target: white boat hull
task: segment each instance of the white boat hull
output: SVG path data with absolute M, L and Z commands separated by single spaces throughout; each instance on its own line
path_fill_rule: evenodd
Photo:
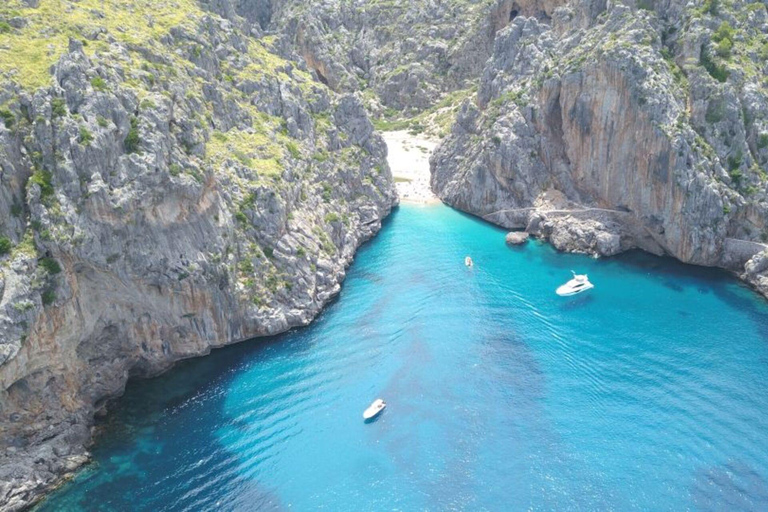
M 557 295 L 566 297 L 567 296 L 571 296 L 579 294 L 591 289 L 595 287 L 590 283 L 588 283 L 577 289 L 574 289 L 568 285 L 563 285 L 557 288 L 556 293 Z
M 371 419 L 375 417 L 383 411 L 386 407 L 386 403 L 381 399 L 376 399 L 364 412 L 362 417 L 366 420 Z

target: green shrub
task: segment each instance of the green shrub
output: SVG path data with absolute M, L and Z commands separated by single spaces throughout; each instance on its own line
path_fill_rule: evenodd
M 108 122 L 107 119 L 102 116 L 97 116 L 97 123 L 99 127 L 105 128 L 108 126 Z
M 323 183 L 323 190 L 322 197 L 324 202 L 328 203 L 331 201 L 332 197 L 332 188 L 329 184 L 325 183 Z
M 46 258 L 41 258 L 37 263 L 44 268 L 50 275 L 55 275 L 61 272 L 61 267 L 59 263 L 54 259 L 49 257 L 44 257 Z
M 705 115 L 705 120 L 709 123 L 716 123 L 722 120 L 725 114 L 725 106 L 723 102 L 719 100 L 714 100 L 709 103 Z
M 287 142 L 286 147 L 288 151 L 291 155 L 292 157 L 297 159 L 300 158 L 301 154 L 299 149 L 296 144 L 292 142 Z
M 235 149 L 233 152 L 233 154 L 237 160 L 241 162 L 245 167 L 251 168 L 253 165 L 253 159 L 241 150 Z
M 713 41 L 717 43 L 716 50 L 717 55 L 726 59 L 730 57 L 734 44 L 733 40 L 735 33 L 735 31 L 731 25 L 727 22 L 722 22 L 712 37 Z
M 758 51 L 758 57 L 763 60 L 763 61 L 768 60 L 768 41 L 766 41 L 760 48 Z
M 13 203 L 10 209 L 11 216 L 12 215 L 15 217 L 20 217 L 23 213 L 23 208 L 20 204 L 16 203 Z
M 704 12 L 716 16 L 719 12 L 719 0 L 705 0 L 704 5 Z
M 758 138 L 758 140 L 757 145 L 758 149 L 763 149 L 767 147 L 768 147 L 768 133 L 762 133 Z
M 62 117 L 66 116 L 68 112 L 66 103 L 63 98 L 53 98 L 51 102 L 52 111 L 53 117 Z
M 413 123 L 412 123 L 408 131 L 410 135 L 418 135 L 424 132 L 425 131 L 425 127 L 421 124 L 417 122 Z
M 140 141 L 138 126 L 138 119 L 134 116 L 130 121 L 130 129 L 126 138 L 124 142 L 124 146 L 127 153 L 134 153 L 138 152 Z
M 341 219 L 340 218 L 338 214 L 334 212 L 331 212 L 325 215 L 325 222 L 328 223 L 337 222 Z
M 36 170 L 29 179 L 30 183 L 39 185 L 41 192 L 41 198 L 46 198 L 52 196 L 54 192 L 54 188 L 52 182 L 52 175 L 49 171 L 43 170 Z
M 249 274 L 254 272 L 254 267 L 252 262 L 249 258 L 244 260 L 240 261 L 238 265 L 240 271 L 243 273 Z
M 637 3 L 637 8 L 642 10 L 653 11 L 654 9 L 654 5 L 652 0 L 638 0 Z
M 410 120 L 395 120 L 380 119 L 372 121 L 376 130 L 381 131 L 392 131 L 405 130 L 409 128 L 410 124 Z
M 108 88 L 106 81 L 102 78 L 98 76 L 97 76 L 93 78 L 92 78 L 90 82 L 92 86 L 95 90 L 102 91 L 106 91 Z
M 80 144 L 88 146 L 93 140 L 93 135 L 89 132 L 87 128 L 82 125 L 79 129 L 79 140 Z
M 51 289 L 48 289 L 43 292 L 41 296 L 42 302 L 45 306 L 52 304 L 55 300 L 56 299 L 56 295 L 55 290 Z
M 6 109 L 0 109 L 0 118 L 2 118 L 7 129 L 11 129 L 15 122 L 15 117 L 12 112 Z
M 723 21 L 720 25 L 712 37 L 715 42 L 719 42 L 723 40 L 728 39 L 732 42 L 735 34 L 734 28 L 727 21 Z
M 12 31 L 12 27 L 9 23 L 4 21 L 0 21 L 0 34 L 3 34 L 8 33 Z
M 743 191 L 744 195 L 749 196 L 756 194 L 759 190 L 759 188 L 753 185 L 749 185 L 745 187 Z
M 240 211 L 237 211 L 234 216 L 237 221 L 243 224 L 247 224 L 248 223 L 248 219 L 244 212 Z
M 723 64 L 719 64 L 713 60 L 706 46 L 702 44 L 700 52 L 700 63 L 708 72 L 713 78 L 722 83 L 724 83 L 728 80 L 729 73 Z
M 736 152 L 736 153 L 728 157 L 728 167 L 731 172 L 731 176 L 733 179 L 733 173 L 738 171 L 742 164 L 743 160 L 743 156 L 740 150 Z M 739 176 L 736 180 L 741 179 L 741 174 L 739 171 Z
M 733 44 L 732 39 L 723 39 L 716 45 L 716 52 L 719 57 L 726 59 L 730 57 L 732 52 Z
M 9 254 L 12 248 L 12 244 L 9 238 L 5 237 L 0 237 L 0 256 L 4 255 Z
M 274 256 L 274 252 L 273 248 L 269 247 L 265 247 L 263 250 L 263 252 L 267 258 L 272 259 Z
M 253 208 L 256 202 L 257 198 L 257 194 L 253 191 L 251 191 L 244 197 L 241 204 L 241 208 Z

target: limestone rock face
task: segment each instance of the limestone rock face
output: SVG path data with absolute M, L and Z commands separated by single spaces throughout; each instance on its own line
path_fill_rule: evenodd
M 433 0 L 410 2 L 384 2 L 369 0 L 353 3 L 337 0 L 324 0 L 319 2 L 285 1 L 275 8 L 272 18 L 271 29 L 278 33 L 282 47 L 287 54 L 298 54 L 317 75 L 335 90 L 354 91 L 368 89 L 384 108 L 410 113 L 418 112 L 434 105 L 442 93 L 468 87 L 481 72 L 492 51 L 496 33 L 509 24 L 512 19 L 522 14 L 547 19 L 562 0 L 549 0 L 541 4 L 529 1 L 497 0 L 463 1 Z
M 522 231 L 515 231 L 507 234 L 505 238 L 507 245 L 520 245 L 525 243 L 529 238 L 529 233 Z
M 703 8 L 675 0 L 665 3 L 608 3 L 586 0 L 570 2 L 551 10 L 551 18 L 518 16 L 496 36 L 494 52 L 485 67 L 476 97 L 462 105 L 450 135 L 432 156 L 432 188 L 446 203 L 509 228 L 526 228 L 533 234 L 550 239 L 558 248 L 609 256 L 633 247 L 673 256 L 685 262 L 739 270 L 767 241 L 768 103 L 768 48 L 762 39 L 768 27 L 765 5 L 738 3 L 731 7 Z
M 761 293 L 766 296 L 768 296 L 768 251 L 764 251 L 757 254 L 748 261 L 745 266 L 744 273 L 741 277 Z
M 4 123 L 0 123 L 0 239 L 11 248 L 0 255 L 0 510 L 23 508 L 86 460 L 93 415 L 121 393 L 129 376 L 152 376 L 170 367 L 175 361 L 208 353 L 213 348 L 307 324 L 336 293 L 358 246 L 375 234 L 397 200 L 382 138 L 374 132 L 359 96 L 335 94 L 294 63 L 278 57 L 259 33 L 226 2 L 208 5 L 209 11 L 190 7 L 180 19 L 175 7 L 157 2 L 151 24 L 112 29 L 106 20 L 122 12 L 94 13 L 73 2 L 66 14 L 20 7 L 23 16 L 84 34 L 84 38 L 41 45 L 43 64 L 37 75 L 1 69 L 0 94 Z M 38 28 L 13 28 L 34 50 Z M 128 8 L 128 3 L 109 2 L 105 9 Z M 53 58 L 52 77 L 43 59 Z

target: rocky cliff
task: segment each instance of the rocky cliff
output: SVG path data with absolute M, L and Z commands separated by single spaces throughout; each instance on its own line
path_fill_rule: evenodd
M 634 247 L 673 256 L 685 262 L 743 271 L 748 260 L 765 249 L 768 238 L 768 175 L 768 16 L 765 3 L 709 0 L 695 4 L 677 1 L 602 2 L 598 0 L 574 0 L 551 9 L 551 17 L 518 16 L 496 37 L 494 53 L 485 66 L 476 95 L 462 105 L 451 133 L 432 158 L 432 187 L 446 203 L 509 228 L 519 228 L 552 241 L 560 249 L 609 255 Z M 766 266 L 754 261 L 745 277 L 756 283 Z
M 397 200 L 386 160 L 386 148 L 367 117 L 360 96 L 339 96 L 314 79 L 303 63 L 287 61 L 274 53 L 274 39 L 239 14 L 242 2 L 178 0 L 25 0 L 12 0 L 0 7 L 0 246 L 0 510 L 21 509 L 85 461 L 93 415 L 104 411 L 106 400 L 121 393 L 129 376 L 151 376 L 168 368 L 174 361 L 207 353 L 214 347 L 307 324 L 336 292 L 357 247 L 376 232 Z
M 415 113 L 432 106 L 442 93 L 461 88 L 478 76 L 493 47 L 493 37 L 509 20 L 512 4 L 509 0 L 486 0 L 472 1 L 432 0 L 413 2 L 386 2 L 367 0 L 352 3 L 339 0 L 325 0 L 311 3 L 292 1 L 274 3 L 270 18 L 272 29 L 277 32 L 283 49 L 305 60 L 317 77 L 335 90 L 365 90 L 368 98 L 394 111 Z
M 375 233 L 396 200 L 383 143 L 366 114 L 374 114 L 381 128 L 407 127 L 447 136 L 432 159 L 432 187 L 446 203 L 509 228 L 525 229 L 562 249 L 608 255 L 636 247 L 692 263 L 731 268 L 768 295 L 768 201 L 768 15 L 765 2 L 653 0 L 421 0 L 417 2 L 254 0 L 6 0 L 0 12 L 0 509 L 22 509 L 86 460 L 93 415 L 103 413 L 108 399 L 120 394 L 129 376 L 152 376 L 181 359 L 207 353 L 213 347 L 306 324 L 336 292 L 357 246 Z
M 279 2 L 245 3 L 249 5 L 247 16 L 275 33 L 276 45 L 284 56 L 304 61 L 315 76 L 335 91 L 363 91 L 366 109 L 377 120 L 376 126 L 382 129 L 408 128 L 442 136 L 447 135 L 458 104 L 473 91 L 475 82 L 492 51 L 496 34 L 521 12 L 534 16 L 545 16 L 549 6 L 526 1 L 523 7 L 512 0 L 424 0 L 413 2 L 385 2 L 370 0 L 351 2 L 331 0 L 310 3 L 293 0 Z

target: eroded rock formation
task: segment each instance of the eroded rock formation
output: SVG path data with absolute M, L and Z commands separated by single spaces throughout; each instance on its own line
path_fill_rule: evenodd
M 627 4 L 575 1 L 551 10 L 551 19 L 519 16 L 497 36 L 494 53 L 485 68 L 475 99 L 463 104 L 451 133 L 432 158 L 432 187 L 446 203 L 510 228 L 524 228 L 566 250 L 611 255 L 633 247 L 674 256 L 684 262 L 742 270 L 748 259 L 762 251 L 767 237 L 768 93 L 766 89 L 768 15 L 764 4 L 737 2 L 730 6 L 693 6 L 683 2 Z M 760 274 L 762 265 L 753 262 L 747 277 Z

